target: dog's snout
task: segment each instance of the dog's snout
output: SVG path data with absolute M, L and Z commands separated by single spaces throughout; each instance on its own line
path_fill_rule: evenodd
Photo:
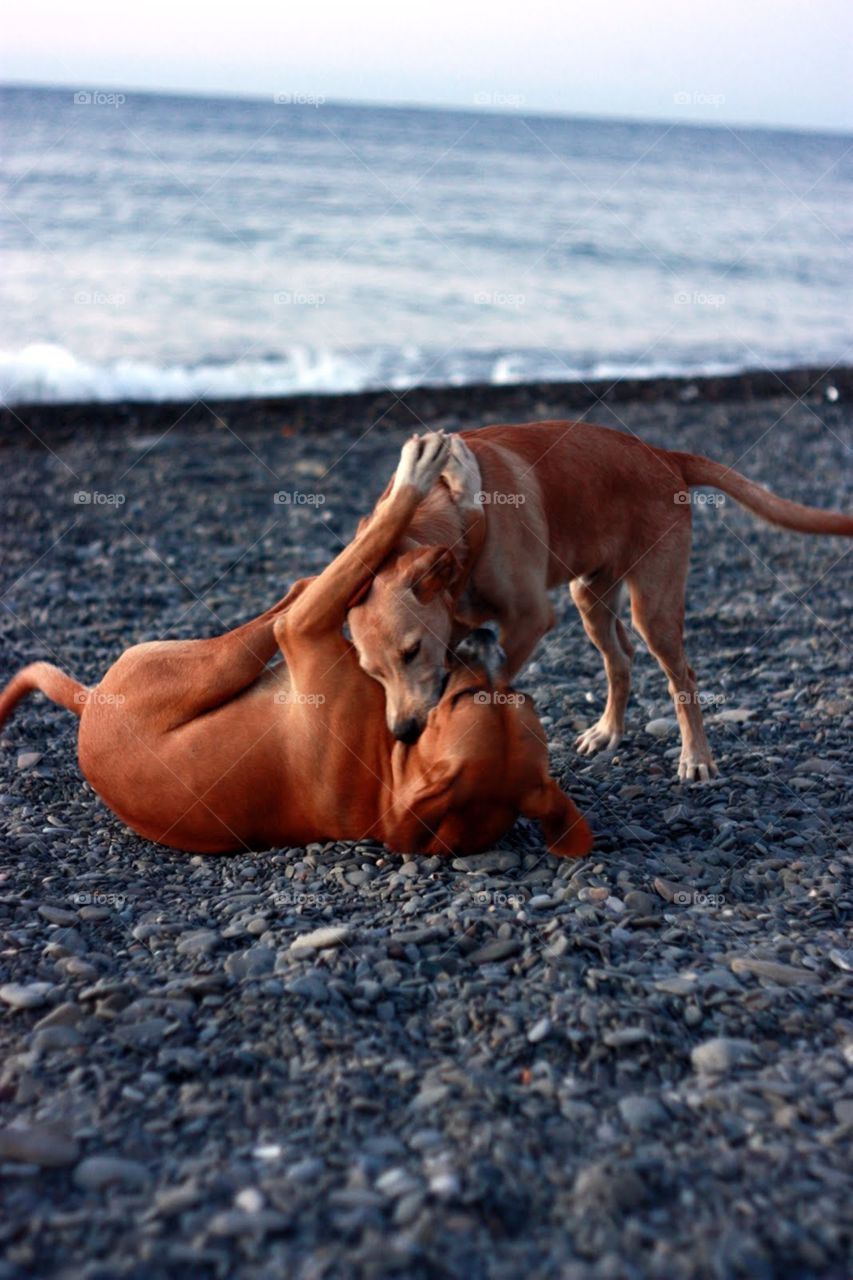
M 417 719 L 410 717 L 405 719 L 397 721 L 392 728 L 392 732 L 395 738 L 407 745 L 413 745 L 418 739 L 422 731 L 423 726 Z

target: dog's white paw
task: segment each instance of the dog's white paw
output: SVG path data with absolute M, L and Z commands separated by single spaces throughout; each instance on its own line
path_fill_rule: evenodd
M 450 448 L 449 437 L 443 432 L 429 432 L 423 435 L 413 435 L 403 446 L 392 488 L 392 494 L 407 485 L 416 488 L 423 498 L 437 480 L 447 460 Z
M 441 475 L 447 486 L 456 505 L 466 508 L 475 508 L 479 506 L 478 497 L 482 484 L 480 471 L 475 456 L 459 435 L 453 434 L 450 438 L 450 451 Z
M 690 782 L 707 783 L 717 776 L 719 771 L 711 756 L 701 756 L 683 755 L 679 761 L 678 776 L 681 781 Z
M 585 731 L 576 739 L 575 746 L 579 754 L 590 756 L 602 752 L 611 752 L 615 751 L 622 739 L 622 733 L 613 729 L 608 725 L 600 722 Z

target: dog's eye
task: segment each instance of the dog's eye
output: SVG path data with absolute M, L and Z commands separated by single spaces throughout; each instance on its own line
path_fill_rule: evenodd
M 401 657 L 404 664 L 410 664 L 417 656 L 421 647 L 421 642 L 419 640 L 401 651 Z

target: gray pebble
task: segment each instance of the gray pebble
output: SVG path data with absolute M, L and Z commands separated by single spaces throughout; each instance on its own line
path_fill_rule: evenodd
M 52 1051 L 78 1047 L 85 1043 L 85 1038 L 75 1027 L 66 1025 L 53 1025 L 34 1032 L 31 1041 L 32 1050 L 40 1056 L 45 1053 Z
M 191 956 L 211 954 L 220 945 L 221 939 L 215 931 L 207 929 L 202 929 L 183 935 L 177 943 L 176 950 L 178 954 Z
M 654 843 L 658 838 L 655 833 L 647 828 L 634 823 L 624 825 L 623 830 L 627 839 L 634 840 L 646 843 Z
M 114 1186 L 130 1189 L 139 1189 L 147 1185 L 150 1176 L 146 1167 L 139 1162 L 110 1154 L 88 1156 L 79 1163 L 74 1171 L 73 1178 L 77 1186 L 84 1190 L 99 1191 Z
M 669 737 L 676 733 L 678 728 L 678 724 L 676 718 L 664 717 L 649 721 L 645 726 L 645 732 L 658 739 L 664 739 Z
M 319 977 L 311 975 L 304 975 L 296 978 L 286 984 L 286 990 L 292 994 L 320 1003 L 327 1001 L 329 997 L 328 989 L 325 983 Z
M 0 1000 L 15 1009 L 28 1009 L 40 1007 L 47 1003 L 53 988 L 52 983 L 35 981 L 27 983 L 6 983 L 0 987 Z
M 217 1237 L 237 1237 L 247 1235 L 265 1236 L 270 1233 L 278 1233 L 286 1231 L 290 1224 L 290 1218 L 274 1210 L 262 1210 L 258 1212 L 249 1212 L 236 1208 L 222 1211 L 214 1215 L 207 1226 L 210 1234 Z
M 814 971 L 775 962 L 765 961 L 751 957 L 735 957 L 730 962 L 733 972 L 750 974 L 782 986 L 821 985 L 820 975 Z
M 225 962 L 225 971 L 231 976 L 240 979 L 255 978 L 271 974 L 276 964 L 276 952 L 271 948 L 259 945 L 242 952 L 233 954 L 228 956 Z
M 666 1124 L 668 1117 L 667 1112 L 657 1099 L 643 1095 L 629 1095 L 619 1100 L 618 1107 L 621 1118 L 628 1128 L 634 1131 L 645 1131 L 657 1129 Z
M 520 858 L 517 852 L 509 850 L 495 850 L 488 852 L 455 859 L 452 864 L 454 870 L 470 873 L 482 873 L 503 872 L 514 870 L 519 866 Z
M 691 1059 L 694 1070 L 702 1074 L 723 1074 L 739 1066 L 752 1063 L 756 1057 L 755 1046 L 748 1040 L 726 1037 L 715 1037 L 695 1047 L 691 1053 Z
M 836 948 L 829 951 L 829 960 L 838 968 L 846 972 L 853 972 L 853 949 L 840 949 Z
M 521 949 L 521 943 L 514 938 L 504 939 L 497 938 L 478 948 L 469 954 L 468 958 L 470 962 L 476 965 L 481 965 L 498 962 L 517 954 Z
M 339 925 L 319 928 L 308 933 L 302 934 L 295 938 L 291 944 L 291 950 L 295 952 L 327 949 L 339 947 L 349 939 L 352 929 L 347 925 Z
M 35 1030 L 58 1026 L 65 1026 L 74 1027 L 83 1019 L 83 1013 L 78 1004 L 66 1002 L 55 1007 L 35 1024 Z
M 606 1032 L 603 1037 L 603 1041 L 608 1047 L 615 1048 L 631 1047 L 644 1042 L 651 1038 L 647 1029 L 642 1027 L 623 1027 Z
M 0 1129 L 0 1160 L 19 1161 L 47 1168 L 57 1168 L 75 1163 L 79 1157 L 79 1143 L 64 1130 L 48 1125 L 33 1125 Z
M 38 908 L 39 915 L 52 924 L 69 926 L 76 924 L 78 920 L 78 916 L 76 912 L 50 905 L 43 905 Z
M 652 895 L 640 890 L 632 890 L 625 894 L 624 902 L 626 909 L 633 914 L 648 915 L 654 913 L 660 905 L 660 900 Z

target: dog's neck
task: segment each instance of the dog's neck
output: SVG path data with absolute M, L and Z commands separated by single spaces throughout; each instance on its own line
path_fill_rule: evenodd
M 422 547 L 448 546 L 464 569 L 454 593 L 456 600 L 464 594 L 469 577 L 485 543 L 486 527 L 485 515 L 482 506 L 461 506 L 455 501 L 444 483 L 438 483 L 420 505 L 404 538 L 396 549 L 397 554 Z

